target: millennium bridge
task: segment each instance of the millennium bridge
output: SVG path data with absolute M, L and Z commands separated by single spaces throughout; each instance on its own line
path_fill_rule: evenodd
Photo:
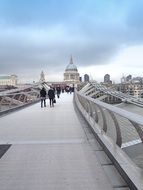
M 46 84 L 39 84 L 27 85 L 11 90 L 0 92 L 0 190 L 93 190 L 97 189 L 102 190 L 143 190 L 143 101 L 132 96 L 119 92 L 96 83 L 89 83 L 82 88 L 75 90 L 74 94 L 62 93 L 55 106 L 50 108 L 48 97 L 46 101 L 47 106 L 43 108 L 40 107 L 40 102 L 39 91 L 43 85 L 48 92 L 49 86 Z

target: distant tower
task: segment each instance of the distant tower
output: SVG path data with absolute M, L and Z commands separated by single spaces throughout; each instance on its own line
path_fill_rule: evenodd
M 82 81 L 82 77 L 80 75 L 79 80 L 81 83 Z
M 126 81 L 131 81 L 132 79 L 132 75 L 128 75 L 126 78 Z
M 125 83 L 126 81 L 126 77 L 123 75 L 121 79 L 121 83 Z
M 45 76 L 43 71 L 42 70 L 40 77 L 40 83 L 44 83 L 45 81 Z
M 104 83 L 109 83 L 110 81 L 110 75 L 108 74 L 107 73 L 104 77 Z
M 89 82 L 89 76 L 90 75 L 86 74 L 84 76 L 84 82 Z

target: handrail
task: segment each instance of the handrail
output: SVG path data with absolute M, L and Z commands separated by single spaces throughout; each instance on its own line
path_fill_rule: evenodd
M 97 84 L 91 82 L 90 85 L 91 85 L 97 90 L 104 92 L 106 94 L 113 96 L 122 100 L 123 101 L 137 105 L 141 107 L 143 107 L 143 101 L 141 101 L 137 98 L 131 95 L 123 93 L 119 91 L 113 90 L 104 86 L 100 84 L 95 83 Z
M 37 93 L 36 91 L 32 91 L 26 92 L 21 91 L 21 92 L 10 94 L 8 94 L 0 95 L 0 111 L 2 111 L 7 110 L 11 108 L 23 105 L 29 103 L 34 102 L 38 100 L 39 100 L 40 96 L 40 94 L 37 90 Z M 6 102 L 7 106 L 6 109 L 3 110 L 3 107 L 2 107 Z
M 97 111 L 95 112 L 98 113 L 98 123 L 100 124 L 101 130 L 108 134 L 108 133 L 111 129 L 111 127 L 115 130 L 116 138 L 110 134 L 109 136 L 115 140 L 120 147 L 121 147 L 123 143 L 127 143 L 128 141 L 124 142 L 123 137 L 126 134 L 123 134 L 123 127 L 124 127 L 125 130 L 126 128 L 125 124 L 124 126 L 121 127 L 121 123 L 125 120 L 124 123 L 129 125 L 128 127 L 131 132 L 132 130 L 133 136 L 133 140 L 130 135 L 130 137 L 129 141 L 131 141 L 139 139 L 143 142 L 143 117 L 139 115 L 122 109 L 108 104 L 84 95 L 82 93 L 75 91 L 76 99 L 78 99 L 78 100 L 86 112 L 86 113 L 90 115 L 90 116 L 94 121 L 94 123 L 97 119 L 96 118 L 91 116 L 93 114 L 90 114 L 91 110 Z M 105 111 L 108 112 L 108 117 L 104 115 Z M 110 127 L 109 124 L 107 122 L 106 120 L 110 120 Z M 87 101 L 88 103 L 88 109 L 87 106 Z M 109 126 L 104 126 L 107 124 Z M 112 122 L 112 127 L 111 125 Z
M 120 108 L 118 108 L 114 106 L 108 104 L 92 98 L 84 95 L 78 92 L 76 92 L 78 96 L 79 94 L 82 98 L 83 97 L 88 100 L 96 104 L 109 110 L 122 116 L 129 119 L 129 120 L 134 121 L 139 124 L 143 125 L 143 116 L 141 116 L 137 114 L 124 110 Z
M 127 183 L 130 189 L 135 190 L 143 190 L 143 174 L 141 168 L 137 167 L 137 166 L 121 148 L 121 147 L 123 143 L 123 137 L 127 135 L 122 130 L 128 128 L 132 130 L 134 129 L 133 133 L 137 132 L 136 133 L 136 137 L 141 139 L 142 142 L 143 140 L 143 117 L 138 115 L 121 109 L 95 99 L 89 97 L 84 95 L 80 92 L 75 91 L 74 96 L 74 101 L 76 105 L 80 111 L 91 127 L 92 130 L 96 138 L 100 143 L 107 154 L 114 164 L 118 171 L 122 176 Z M 112 131 L 113 129 L 114 127 L 116 135 L 109 136 L 108 132 Z M 107 119 L 111 118 L 110 119 L 110 123 Z M 125 122 L 121 121 L 123 120 L 122 119 L 127 121 Z M 106 129 L 105 125 L 106 122 L 107 127 Z M 122 122 L 123 122 L 123 126 L 121 126 Z

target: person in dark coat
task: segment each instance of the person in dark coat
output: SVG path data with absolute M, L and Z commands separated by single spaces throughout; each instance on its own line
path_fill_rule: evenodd
M 61 91 L 61 87 L 59 85 L 56 89 L 57 93 L 57 96 L 59 99 Z
M 43 103 L 44 103 L 44 107 L 46 107 L 46 91 L 44 87 L 40 90 L 41 106 L 41 109 L 43 107 Z
M 54 91 L 52 87 L 51 86 L 48 92 L 48 96 L 50 101 L 50 107 L 54 107 L 54 102 L 53 102 L 55 98 L 55 94 Z

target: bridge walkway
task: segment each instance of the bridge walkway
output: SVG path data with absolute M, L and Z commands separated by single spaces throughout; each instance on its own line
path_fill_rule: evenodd
M 33 105 L 0 118 L 0 145 L 11 145 L 7 152 L 0 158 L 0 190 L 46 190 L 44 189 L 53 190 L 93 190 L 97 189 L 102 190 L 109 190 L 113 189 L 120 190 L 125 190 L 129 189 L 124 181 L 121 177 L 115 170 L 111 162 L 104 153 L 102 149 L 92 134 L 88 129 L 87 125 L 80 115 L 75 111 L 73 103 L 72 104 L 73 95 L 69 94 L 62 94 L 61 98 L 57 100 L 55 107 L 51 107 L 40 108 L 40 103 Z

